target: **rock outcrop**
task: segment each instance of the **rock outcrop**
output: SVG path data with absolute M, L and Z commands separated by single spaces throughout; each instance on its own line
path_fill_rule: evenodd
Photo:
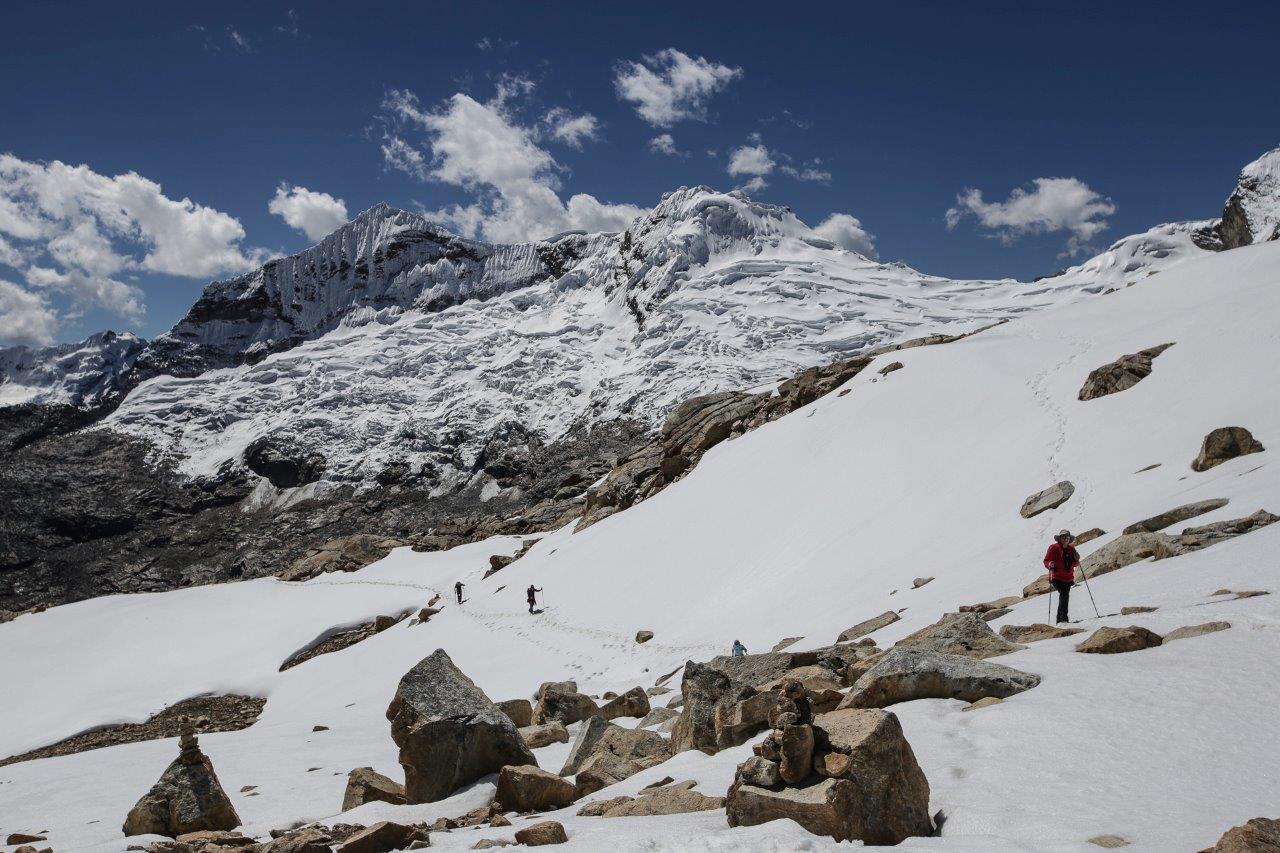
M 926 698 L 959 699 L 970 703 L 989 696 L 1005 698 L 1035 687 L 1041 682 L 1039 676 L 987 661 L 958 655 L 950 655 L 908 648 L 895 648 L 889 652 L 859 679 L 840 704 L 840 708 L 882 708 L 900 702 Z
M 838 636 L 838 642 L 851 642 L 900 620 L 899 615 L 893 611 L 887 611 L 879 615 L 864 621 L 845 630 Z
M 551 845 L 567 843 L 568 837 L 563 826 L 555 821 L 544 821 L 529 826 L 515 832 L 515 838 L 518 844 L 522 844 L 530 847 Z
M 644 717 L 651 709 L 648 695 L 642 687 L 635 687 L 623 694 L 612 699 L 599 708 L 599 715 L 607 721 L 622 717 Z
M 404 768 L 406 797 L 408 803 L 435 802 L 488 774 L 498 772 L 503 766 L 538 765 L 513 724 L 466 675 L 459 671 L 442 648 L 418 663 L 402 678 L 385 716 L 390 720 L 392 737 L 399 749 L 399 761 Z
M 1104 626 L 1096 631 L 1088 638 L 1076 646 L 1076 652 L 1099 654 L 1107 654 L 1126 653 L 1162 645 L 1162 638 L 1150 630 L 1137 626 L 1119 628 Z
M 685 665 L 681 687 L 683 702 L 680 715 L 671 733 L 671 747 L 675 753 L 695 748 L 711 755 L 728 745 L 718 735 L 716 726 L 717 708 L 730 707 L 755 695 L 758 691 L 750 685 L 732 679 L 726 674 L 707 665 L 690 661 Z
M 1069 628 L 1041 623 L 1024 626 L 1014 625 L 1005 625 L 1000 627 L 1000 636 L 1014 643 L 1022 644 L 1070 636 L 1085 632 L 1083 628 Z
M 584 694 L 579 693 L 575 682 L 569 681 L 544 684 L 538 691 L 533 711 L 532 719 L 533 725 L 544 725 L 551 722 L 557 722 L 567 726 L 598 715 L 600 711 L 594 700 Z
M 138 801 L 128 814 L 122 827 L 124 835 L 158 834 L 174 837 L 186 833 L 204 830 L 230 830 L 240 825 L 241 821 L 233 805 L 221 785 L 209 759 L 200 750 L 194 727 L 187 725 L 179 739 L 180 754 L 166 769 L 151 790 Z
M 1159 531 L 1185 520 L 1216 510 L 1225 506 L 1229 503 L 1229 499 L 1225 498 L 1200 501 L 1180 506 L 1134 523 L 1123 529 L 1123 533 L 1128 534 Z
M 496 707 L 510 719 L 517 728 L 523 728 L 532 725 L 533 709 L 532 703 L 526 699 L 511 699 L 495 703 Z
M 913 649 L 983 659 L 1005 654 L 1018 650 L 1022 647 L 997 635 L 977 611 L 945 614 L 939 622 L 915 632 L 896 643 L 894 649 Z
M 623 780 L 642 770 L 660 763 L 671 757 L 672 749 L 666 738 L 655 732 L 639 729 L 628 729 L 594 718 L 580 730 L 561 772 L 561 776 L 576 775 L 578 795 L 580 797 Z
M 1085 401 L 1122 391 L 1134 386 L 1151 374 L 1154 359 L 1174 344 L 1166 343 L 1131 354 L 1122 356 L 1115 361 L 1095 369 L 1088 376 L 1078 395 L 1078 400 Z
M 1240 456 L 1262 452 L 1266 449 L 1252 435 L 1247 428 L 1236 426 L 1215 428 L 1204 438 L 1200 452 L 1191 465 L 1193 471 L 1202 472 Z
M 1203 853 L 1280 853 L 1280 819 L 1254 818 L 1241 825 L 1227 830 L 1211 850 Z
M 1069 481 L 1063 481 L 1030 496 L 1025 500 L 1020 510 L 1020 515 L 1024 518 L 1030 518 L 1061 505 L 1071 498 L 1074 492 L 1074 485 Z
M 1167 644 L 1173 641 L 1183 639 L 1201 636 L 1225 630 L 1231 628 L 1231 623 L 1226 621 L 1215 621 L 1201 624 L 1179 627 L 1163 635 L 1161 645 Z
M 568 743 L 569 735 L 565 726 L 558 722 L 554 721 L 546 724 L 526 726 L 518 729 L 519 734 L 530 749 L 538 749 L 554 743 Z
M 366 803 L 376 801 L 399 805 L 406 803 L 406 796 L 404 786 L 368 767 L 350 770 L 341 809 L 345 812 Z
M 694 790 L 695 784 L 692 780 L 643 790 L 635 797 L 622 797 L 604 801 L 609 804 L 607 808 L 598 808 L 600 816 L 608 818 L 635 816 L 653 816 L 689 813 L 714 810 L 724 807 L 726 798 L 708 796 Z

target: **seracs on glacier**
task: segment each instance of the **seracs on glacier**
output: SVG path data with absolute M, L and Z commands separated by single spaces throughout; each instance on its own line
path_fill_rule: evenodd
M 138 369 L 204 370 L 192 376 L 153 375 L 134 390 L 103 426 L 144 438 L 191 476 L 208 476 L 239 459 L 252 441 L 268 434 L 324 454 L 328 481 L 366 483 L 394 461 L 445 491 L 462 485 L 486 436 L 513 421 L 553 441 L 575 425 L 628 417 L 656 427 L 670 407 L 695 394 L 757 386 L 883 343 L 944 331 L 955 333 L 1103 289 L 1106 283 L 1081 279 L 1057 287 L 1013 281 L 955 281 L 868 259 L 820 238 L 787 209 L 700 187 L 673 192 L 623 234 L 564 235 L 544 243 L 497 247 L 449 236 L 419 217 L 384 206 L 373 208 L 308 251 L 236 280 L 211 285 L 189 316 L 149 348 Z

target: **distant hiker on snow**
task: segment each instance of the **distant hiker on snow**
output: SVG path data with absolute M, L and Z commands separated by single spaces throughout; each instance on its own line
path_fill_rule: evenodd
M 1080 564 L 1079 554 L 1073 546 L 1074 537 L 1069 530 L 1063 529 L 1055 538 L 1054 544 L 1050 545 L 1044 559 L 1044 565 L 1048 572 L 1051 585 L 1059 594 L 1056 623 L 1068 622 L 1069 595 L 1074 584 L 1075 570 Z
M 743 657 L 747 652 L 746 648 L 740 641 L 735 639 L 732 648 L 732 657 Z
M 530 613 L 532 614 L 534 611 L 536 603 L 536 593 L 543 591 L 531 584 L 527 591 L 527 599 Z
M 463 603 L 463 593 L 464 585 L 461 581 L 455 582 L 455 592 L 458 605 L 459 604 Z

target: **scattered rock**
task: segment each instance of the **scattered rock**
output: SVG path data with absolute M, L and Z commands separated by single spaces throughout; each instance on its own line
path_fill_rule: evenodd
M 1215 621 L 1206 623 L 1176 628 L 1162 637 L 1162 645 L 1176 640 L 1200 636 L 1228 629 L 1231 627 L 1231 623 L 1224 621 Z
M 1172 525 L 1226 506 L 1230 499 L 1222 498 L 1201 501 L 1180 506 L 1130 525 L 1123 530 L 1124 534 L 1159 531 Z
M 324 828 L 316 826 L 306 826 L 295 830 L 282 833 L 278 835 L 273 831 L 273 840 L 263 849 L 263 853 L 329 853 L 337 840 Z
M 406 849 L 414 840 L 428 840 L 426 831 L 418 828 L 388 821 L 381 821 L 350 836 L 336 848 L 336 853 L 385 853 L 389 851 Z
M 643 717 L 651 711 L 648 695 L 644 689 L 638 686 L 611 700 L 599 709 L 599 714 L 607 721 L 622 717 Z
M 1268 512 L 1263 508 L 1245 517 L 1184 529 L 1177 540 L 1178 552 L 1198 550 L 1267 526 L 1278 521 L 1280 517 Z
M 566 843 L 568 838 L 562 825 L 555 821 L 543 821 L 520 830 L 515 833 L 517 843 L 532 847 Z
M 577 813 L 577 816 L 592 817 L 599 817 L 604 815 L 608 811 L 616 806 L 631 802 L 634 798 L 627 796 L 620 796 L 608 799 L 592 801 L 583 806 Z
M 899 615 L 893 611 L 888 611 L 877 616 L 860 623 L 842 632 L 838 638 L 838 642 L 846 642 L 858 639 L 864 636 L 900 620 Z
M 369 802 L 384 802 L 400 806 L 406 802 L 405 787 L 367 766 L 350 771 L 342 803 L 341 811 L 347 811 Z
M 1155 612 L 1159 608 L 1154 606 L 1126 606 L 1121 608 L 1120 615 L 1131 615 Z
M 904 367 L 903 363 L 899 361 L 895 361 L 884 366 L 878 371 L 881 376 L 884 376 L 901 369 Z
M 676 722 L 671 735 L 671 747 L 676 753 L 695 748 L 712 755 L 722 748 L 717 737 L 716 722 L 716 707 L 723 705 L 732 706 L 757 694 L 754 687 L 734 680 L 724 673 L 709 666 L 690 661 L 685 666 L 681 688 L 683 704 L 680 716 Z
M 1152 373 L 1152 361 L 1174 343 L 1166 343 L 1131 354 L 1122 356 L 1115 361 L 1095 369 L 1088 376 L 1078 395 L 1078 400 L 1085 401 L 1115 393 L 1131 388 Z
M 960 710 L 965 711 L 971 711 L 980 709 L 994 705 L 1001 704 L 1004 700 L 998 697 L 990 696 L 971 703 Z
M 635 642 L 639 644 L 645 643 L 654 638 L 654 632 L 647 630 L 639 630 L 635 637 Z
M 998 610 L 1007 610 L 1009 607 L 1022 601 L 1022 597 L 1017 595 L 1009 595 L 994 600 L 971 605 L 963 605 L 958 608 L 959 613 L 966 613 L 970 612 L 982 614 Z
M 126 818 L 122 828 L 125 835 L 159 834 L 172 837 L 200 830 L 230 830 L 240 825 L 241 820 L 220 783 L 210 761 L 200 750 L 194 727 L 186 721 L 179 742 L 180 754 L 166 769 L 152 789 L 137 802 Z
M 920 588 L 935 579 L 934 577 L 930 576 L 928 577 L 918 577 L 913 580 L 913 588 Z
M 8 834 L 5 844 L 10 845 L 32 844 L 48 840 L 44 835 L 40 835 L 17 832 Z
M 781 640 L 772 647 L 771 651 L 778 652 L 790 647 L 804 638 L 803 636 L 798 636 L 796 637 L 788 637 Z
M 1113 849 L 1128 846 L 1129 842 L 1120 836 L 1109 834 L 1090 837 L 1087 842 L 1102 848 L 1109 849 Z
M 1236 426 L 1216 428 L 1204 437 L 1200 452 L 1191 465 L 1193 471 L 1202 472 L 1237 457 L 1265 451 L 1265 449 L 1246 428 Z
M 578 799 L 574 784 L 553 773 L 531 766 L 506 766 L 499 772 L 495 799 L 501 810 L 518 812 L 545 811 L 566 807 Z
M 1212 849 L 1212 853 L 1277 853 L 1280 849 L 1280 820 L 1254 817 L 1241 826 L 1232 827 L 1223 835 Z
M 675 709 L 659 707 L 654 708 L 639 721 L 636 728 L 646 728 L 664 723 L 670 720 L 678 718 L 679 714 Z
M 1076 535 L 1075 541 L 1075 545 L 1080 546 L 1088 542 L 1098 538 L 1106 534 L 1105 530 L 1095 527 Z
M 945 614 L 939 622 L 911 634 L 896 643 L 893 649 L 913 649 L 983 659 L 1005 654 L 1019 650 L 1020 646 L 997 635 L 979 614 L 973 612 Z
M 1012 608 L 1008 607 L 1004 607 L 998 609 L 980 612 L 980 617 L 985 622 L 990 622 L 1000 618 L 1012 612 Z
M 568 776 L 576 774 L 582 765 L 593 753 L 596 745 L 599 741 L 610 728 L 621 728 L 614 724 L 608 723 L 598 717 L 591 717 L 581 725 L 575 737 L 565 762 L 560 772 L 560 776 Z
M 1039 676 L 983 660 L 909 648 L 894 648 L 857 681 L 841 703 L 840 708 L 881 708 L 900 702 L 926 698 L 951 698 L 971 702 L 990 696 L 1005 698 L 1035 687 L 1041 682 Z
M 1102 654 L 1126 653 L 1162 645 L 1162 638 L 1150 630 L 1137 626 L 1122 628 L 1104 626 L 1096 631 L 1088 638 L 1076 646 L 1076 652 Z
M 671 786 L 642 790 L 637 798 L 625 798 L 626 802 L 618 802 L 602 812 L 602 816 L 609 818 L 633 816 L 650 816 L 680 814 L 714 810 L 725 806 L 725 798 L 708 796 L 693 790 L 694 782 L 686 782 Z
M 779 763 L 754 754 L 738 767 L 738 776 L 745 784 L 760 787 L 774 787 L 782 784 L 782 778 Z
M 1024 518 L 1030 518 L 1061 505 L 1071 498 L 1074 492 L 1074 485 L 1069 481 L 1063 481 L 1030 496 L 1024 501 L 1019 514 Z
M 508 555 L 491 555 L 489 559 L 490 567 L 485 572 L 482 579 L 487 578 L 509 565 L 515 561 L 515 557 Z
M 1083 628 L 1066 628 L 1059 626 L 1042 623 L 1036 623 L 1028 626 L 1010 625 L 1005 625 L 1000 628 L 1000 636 L 1009 641 L 1022 644 L 1064 637 L 1085 632 Z
M 1236 599 L 1243 599 L 1269 595 L 1270 591 L 1260 590 L 1254 590 L 1250 591 L 1243 591 L 1235 593 Z
M 507 716 L 517 728 L 524 728 L 532 725 L 533 707 L 531 702 L 526 699 L 512 699 L 495 703 L 497 709 Z
M 280 579 L 293 582 L 306 580 L 328 572 L 353 572 L 384 558 L 396 547 L 406 544 L 403 540 L 368 534 L 358 533 L 329 540 L 309 551 L 276 576 Z
M 554 743 L 569 743 L 569 735 L 565 726 L 557 721 L 542 725 L 521 727 L 517 730 L 527 746 L 531 749 L 538 749 Z
M 515 843 L 510 840 L 502 838 L 491 838 L 489 839 L 481 839 L 474 844 L 471 849 L 476 850 L 480 850 L 500 848 L 511 846 Z
M 316 733 L 330 730 L 328 726 L 318 724 L 313 726 L 312 731 L 314 733 Z
M 538 765 L 508 716 L 502 713 L 468 677 L 455 667 L 444 649 L 439 649 L 418 663 L 401 679 L 385 716 L 391 721 L 392 737 L 400 751 L 399 760 L 405 771 L 406 798 L 409 803 L 434 802 L 507 765 Z

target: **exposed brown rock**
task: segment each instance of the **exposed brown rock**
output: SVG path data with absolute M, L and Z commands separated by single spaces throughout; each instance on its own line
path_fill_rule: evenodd
M 814 732 L 812 726 L 807 724 L 787 725 L 781 729 L 779 772 L 783 782 L 794 785 L 806 779 L 813 770 Z
M 1104 626 L 1088 638 L 1076 646 L 1076 652 L 1102 654 L 1126 653 L 1162 645 L 1162 639 L 1159 635 L 1139 626 L 1131 626 L 1124 628 Z
M 1075 545 L 1079 546 L 1107 534 L 1102 528 L 1094 527 L 1080 533 L 1076 535 L 1075 541 Z
M 1223 835 L 1212 849 L 1212 853 L 1280 853 L 1280 820 L 1264 818 L 1253 818 L 1240 826 L 1232 827 Z
M 635 816 L 649 816 L 679 814 L 713 810 L 725 807 L 725 798 L 708 796 L 693 790 L 694 782 L 685 782 L 674 785 L 643 790 L 634 798 L 624 798 L 602 812 L 602 816 L 608 818 Z
M 1078 400 L 1085 401 L 1122 391 L 1132 387 L 1152 373 L 1152 363 L 1154 359 L 1173 344 L 1166 343 L 1131 354 L 1122 356 L 1115 361 L 1095 369 L 1088 376 L 1078 395 Z
M 574 802 L 578 797 L 574 784 L 557 775 L 532 766 L 508 766 L 501 769 L 498 778 L 495 799 L 502 811 L 528 812 L 533 811 L 546 811 L 566 807 Z
M 538 749 L 554 743 L 568 743 L 569 735 L 565 726 L 557 721 L 542 725 L 521 727 L 518 731 L 521 737 L 530 749 Z
M 1176 628 L 1163 636 L 1161 645 L 1177 640 L 1200 636 L 1225 630 L 1231 628 L 1231 623 L 1224 621 L 1215 621 L 1206 623 Z
M 952 698 L 972 702 L 990 696 L 1005 698 L 1035 687 L 1041 682 L 1039 676 L 988 661 L 957 655 L 949 655 L 907 648 L 894 648 L 857 681 L 841 703 L 840 708 L 882 708 L 900 702 L 926 698 Z
M 179 740 L 180 754 L 166 769 L 152 789 L 137 802 L 126 818 L 122 828 L 125 835 L 159 834 L 174 837 L 185 833 L 203 830 L 232 830 L 242 822 L 221 785 L 209 759 L 200 750 L 194 728 L 187 723 Z
M 983 659 L 1018 651 L 1021 647 L 998 636 L 978 613 L 971 612 L 945 614 L 937 623 L 910 634 L 895 644 L 894 649 L 912 649 L 937 652 L 950 655 L 962 655 L 979 659 Z
M 336 853 L 385 853 L 389 851 L 406 849 L 414 840 L 427 840 L 427 831 L 418 828 L 388 821 L 381 821 L 350 836 L 336 848 Z
M 563 826 L 555 821 L 544 821 L 524 828 L 514 833 L 517 843 L 532 847 L 566 843 L 568 838 Z
M 1156 611 L 1159 608 L 1152 606 L 1126 606 L 1121 608 L 1120 615 L 1131 615 L 1147 613 Z
M 899 620 L 899 615 L 893 611 L 886 612 L 848 628 L 839 635 L 838 642 L 847 642 L 861 638 Z
M 1000 636 L 1009 641 L 1022 644 L 1064 637 L 1084 632 L 1083 628 L 1067 628 L 1041 623 L 1024 626 L 1014 625 L 1003 625 L 1000 630 Z
M 638 686 L 612 699 L 599 709 L 599 714 L 607 721 L 622 717 L 644 717 L 651 709 L 648 696 L 644 689 Z
M 1180 506 L 1130 525 L 1123 530 L 1124 534 L 1158 531 L 1196 516 L 1204 514 L 1226 506 L 1230 500 L 1226 498 L 1220 498 L 1201 501 Z
M 409 544 L 403 540 L 368 534 L 357 533 L 352 535 L 332 539 L 309 551 L 276 576 L 283 581 L 303 581 L 324 573 L 337 571 L 348 572 L 356 571 L 387 556 L 393 548 Z
M 1216 428 L 1205 436 L 1199 455 L 1193 461 L 1191 466 L 1194 471 L 1202 472 L 1240 456 L 1261 452 L 1265 449 L 1246 428 L 1237 426 Z
M 1025 500 L 1020 510 L 1020 515 L 1024 518 L 1030 518 L 1061 505 L 1071 498 L 1074 492 L 1074 485 L 1069 481 L 1063 481 L 1030 496 Z
M 510 719 L 517 728 L 523 728 L 532 725 L 533 705 L 528 699 L 511 699 L 495 703 L 496 707 Z
M 576 683 L 572 682 L 546 683 L 539 689 L 533 711 L 533 724 L 540 725 L 555 721 L 567 726 L 599 714 L 599 708 L 593 699 L 577 691 Z
M 404 786 L 368 767 L 350 770 L 342 804 L 341 811 L 348 811 L 366 803 L 377 801 L 398 805 L 406 803 Z

